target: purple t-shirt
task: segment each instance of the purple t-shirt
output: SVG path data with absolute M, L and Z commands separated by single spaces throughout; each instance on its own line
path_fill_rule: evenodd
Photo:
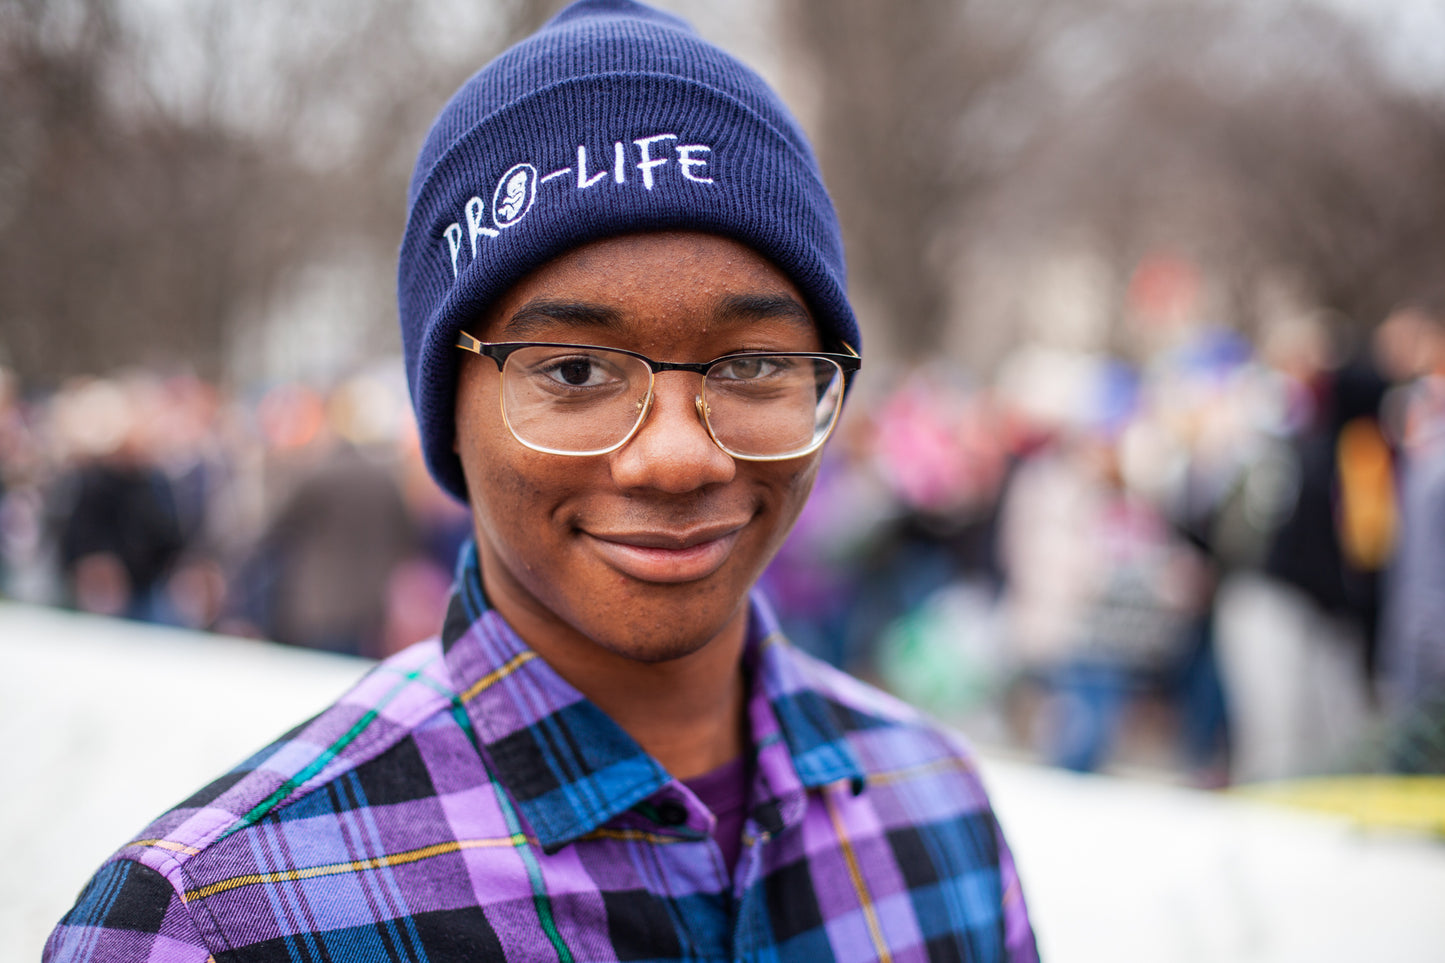
M 712 835 L 721 850 L 730 874 L 734 869 L 741 851 L 742 831 L 745 820 L 748 770 L 744 756 L 740 756 L 711 771 L 683 781 L 714 815 L 716 820 Z

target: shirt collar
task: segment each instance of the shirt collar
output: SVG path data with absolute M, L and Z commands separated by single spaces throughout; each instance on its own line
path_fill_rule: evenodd
M 671 776 L 610 718 L 549 667 L 486 602 L 474 542 L 462 549 L 442 637 L 446 661 L 460 700 L 494 775 L 546 851 L 554 851 L 634 808 L 674 782 Z M 769 798 L 750 800 L 756 817 L 765 824 L 801 818 L 806 790 L 847 779 L 856 793 L 863 788 L 863 772 L 843 733 L 852 726 L 843 709 L 816 691 L 803 664 L 783 638 L 767 602 L 753 594 L 745 656 L 751 669 L 752 685 L 748 708 L 759 780 Z

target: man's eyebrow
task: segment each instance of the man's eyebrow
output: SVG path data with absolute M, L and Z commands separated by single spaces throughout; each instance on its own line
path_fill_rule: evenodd
M 741 322 L 771 319 L 793 322 L 810 329 L 814 327 L 815 322 L 803 304 L 789 294 L 783 293 L 730 295 L 724 298 L 715 313 L 716 319 L 723 322 Z
M 610 329 L 620 325 L 621 317 L 617 311 L 606 306 L 580 301 L 538 298 L 526 303 L 503 324 L 501 334 L 509 340 L 529 340 L 538 334 L 555 334 L 557 324 L 592 329 Z
M 623 319 L 620 312 L 609 306 L 579 300 L 538 298 L 524 304 L 502 325 L 501 336 L 508 340 L 529 340 L 539 335 L 556 336 L 557 325 L 596 330 L 606 330 L 621 327 Z M 812 329 L 815 322 L 802 303 L 787 293 L 726 295 L 714 312 L 714 322 L 726 324 L 737 324 L 767 320 L 777 320 Z

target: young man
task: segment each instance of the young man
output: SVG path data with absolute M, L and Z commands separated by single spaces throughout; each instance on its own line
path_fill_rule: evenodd
M 673 18 L 623 0 L 582 0 L 473 77 L 441 113 L 418 159 L 399 271 L 401 321 L 415 407 L 430 467 L 440 483 L 473 507 L 476 540 L 464 553 L 442 636 L 389 659 L 331 708 L 160 819 L 101 869 L 46 947 L 50 960 L 1028 960 L 1037 956 L 1013 865 L 967 750 L 902 705 L 790 649 L 752 587 L 802 508 L 857 359 L 838 228 L 806 139 L 763 81 Z

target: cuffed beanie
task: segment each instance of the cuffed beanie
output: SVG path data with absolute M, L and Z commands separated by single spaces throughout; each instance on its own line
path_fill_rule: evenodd
M 410 186 L 408 221 L 399 256 L 398 302 L 409 384 L 427 465 L 442 487 L 465 501 L 465 481 L 453 448 L 458 331 L 478 321 L 489 305 L 531 270 L 589 241 L 648 230 L 693 230 L 723 235 L 745 244 L 771 260 L 800 290 L 824 333 L 857 348 L 860 336 L 846 293 L 844 256 L 838 222 L 808 141 L 778 97 L 753 70 L 699 37 L 684 21 L 629 0 L 580 0 L 472 76 L 443 108 L 420 151 Z

